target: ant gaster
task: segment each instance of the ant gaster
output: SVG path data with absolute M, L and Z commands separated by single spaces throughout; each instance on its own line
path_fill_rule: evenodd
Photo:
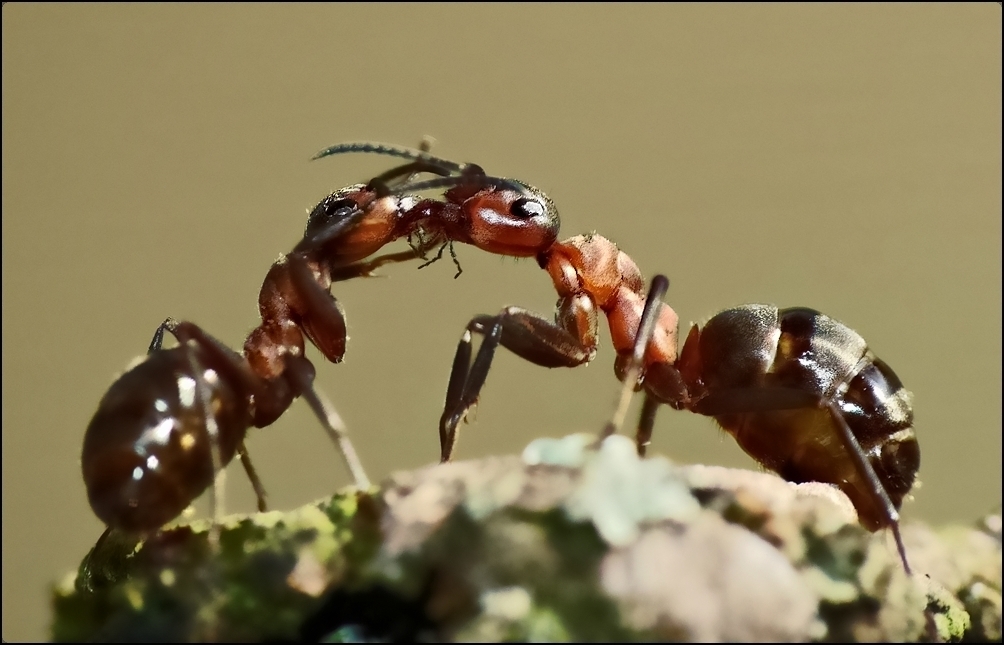
M 157 330 L 146 357 L 119 377 L 104 396 L 85 433 L 82 460 L 83 475 L 92 509 L 110 528 L 139 533 L 154 531 L 176 517 L 210 485 L 237 453 L 257 494 L 259 510 L 265 509 L 265 493 L 244 448 L 244 438 L 249 427 L 268 427 L 299 397 L 303 395 L 341 451 L 359 489 L 369 488 L 369 482 L 335 410 L 313 386 L 314 367 L 304 354 L 306 336 L 330 362 L 341 362 L 346 347 L 346 324 L 342 308 L 329 291 L 333 282 L 369 275 L 384 264 L 412 259 L 441 243 L 440 251 L 454 241 L 469 243 L 490 252 L 511 255 L 531 255 L 536 247 L 554 241 L 558 221 L 546 221 L 548 199 L 539 191 L 505 179 L 488 177 L 477 166 L 455 164 L 415 151 L 404 152 L 411 161 L 370 181 L 333 192 L 311 211 L 302 240 L 286 255 L 279 258 L 266 275 L 259 295 L 260 324 L 247 336 L 242 354 L 235 353 L 195 324 L 168 319 Z M 411 178 L 430 169 L 445 177 L 418 185 L 420 189 L 452 186 L 446 202 L 403 195 Z M 400 238 L 417 239 L 411 250 L 362 261 L 387 243 Z M 178 347 L 162 348 L 166 331 L 178 338 Z M 219 486 L 214 487 L 214 515 L 221 504 Z M 498 211 L 503 205 L 508 209 L 501 219 Z
M 470 243 L 495 254 L 533 257 L 549 275 L 559 296 L 553 321 L 518 307 L 508 306 L 498 314 L 475 316 L 466 326 L 455 355 L 440 424 L 441 461 L 450 461 L 456 444 L 458 424 L 477 401 L 499 344 L 527 361 L 546 367 L 574 367 L 590 362 L 597 352 L 599 316 L 605 314 L 616 354 L 615 372 L 628 392 L 643 388 L 645 398 L 636 438 L 639 455 L 645 453 L 660 404 L 713 417 L 757 462 L 793 482 L 818 481 L 837 485 L 853 503 L 865 528 L 891 528 L 905 569 L 910 572 L 900 534 L 898 511 L 919 470 L 919 446 L 914 432 L 911 398 L 892 369 L 871 352 L 862 337 L 840 322 L 811 309 L 748 304 L 718 313 L 701 328 L 694 325 L 678 351 L 678 315 L 659 299 L 668 287 L 667 278 L 657 275 L 648 291 L 636 263 L 611 241 L 597 234 L 576 236 L 560 242 L 556 239 L 559 219 L 553 204 L 538 191 L 499 190 L 483 177 L 478 183 L 457 185 L 445 193 L 446 203 L 459 207 L 459 222 L 483 228 L 476 239 L 455 221 L 437 231 L 444 239 Z M 374 152 L 414 158 L 421 170 L 450 177 L 463 173 L 475 178 L 480 167 L 428 163 L 421 152 L 372 144 L 344 144 L 324 150 L 317 157 L 344 152 Z M 511 216 L 529 213 L 522 226 L 495 227 L 495 222 L 511 222 Z M 484 336 L 476 356 L 472 350 L 472 334 Z M 620 425 L 616 419 L 603 433 L 607 434 Z

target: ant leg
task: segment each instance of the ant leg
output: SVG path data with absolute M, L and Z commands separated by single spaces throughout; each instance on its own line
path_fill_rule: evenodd
M 225 472 L 222 465 L 223 461 L 220 448 L 219 430 L 212 409 L 211 395 L 202 373 L 202 368 L 188 343 L 187 333 L 179 333 L 179 323 L 172 318 L 167 318 L 156 330 L 148 349 L 148 354 L 158 351 L 162 348 L 165 331 L 172 333 L 186 349 L 186 355 L 190 370 L 195 380 L 195 390 L 202 404 L 206 430 L 210 445 L 210 452 L 214 476 L 212 485 L 213 489 L 211 500 L 211 514 L 213 518 L 213 526 L 210 533 L 211 542 L 218 544 L 220 523 L 222 518 L 224 505 L 223 492 L 225 481 Z
M 259 512 L 265 512 L 267 508 L 266 498 L 267 494 L 261 481 L 251 461 L 243 440 L 238 445 L 237 452 L 246 473 L 251 483 L 255 493 L 257 501 L 257 507 Z
M 338 282 L 360 277 L 379 277 L 373 272 L 384 265 L 403 262 L 422 257 L 420 248 L 413 248 L 406 251 L 384 254 L 368 260 L 332 268 L 328 274 L 332 282 Z
M 303 310 L 298 312 L 300 316 L 300 327 L 322 354 L 331 362 L 338 363 L 342 360 L 345 350 L 347 335 L 345 319 L 340 306 L 329 290 L 319 284 L 307 262 L 299 254 L 291 254 L 287 259 L 290 280 L 289 284 L 295 292 L 290 300 L 303 302 Z M 277 285 L 281 290 L 284 286 Z
M 435 257 L 427 261 L 418 267 L 419 269 L 424 268 L 431 265 L 441 259 L 444 251 L 451 242 L 447 241 L 441 244 Z
M 367 491 L 371 485 L 370 481 L 348 436 L 344 422 L 333 406 L 321 392 L 314 387 L 314 369 L 307 358 L 300 356 L 286 355 L 286 372 L 296 391 L 305 398 L 331 439 L 339 450 L 354 480 L 356 488 L 361 491 Z
M 626 416 L 630 402 L 637 388 L 646 349 L 653 336 L 662 304 L 661 300 L 668 289 L 669 281 L 665 275 L 655 275 L 652 280 L 643 311 L 641 316 L 633 350 L 626 368 L 618 404 L 611 419 L 602 430 L 599 441 L 619 431 Z M 641 448 L 641 437 L 637 440 L 639 447 L 639 455 L 643 452 Z
M 655 417 L 661 402 L 650 394 L 646 393 L 644 398 L 643 405 L 639 420 L 636 437 L 637 450 L 639 457 L 644 457 L 650 444 L 654 425 Z
M 435 257 L 427 261 L 418 267 L 420 269 L 431 265 L 442 258 L 444 251 L 448 246 L 452 260 L 457 269 L 454 279 L 458 278 L 462 273 L 462 268 L 458 260 L 453 244 L 453 240 L 446 240 L 440 247 Z
M 831 400 L 822 404 L 830 413 L 837 425 L 840 437 L 851 456 L 860 475 L 864 477 L 884 514 L 894 538 L 900 559 L 907 577 L 912 577 L 913 573 L 908 561 L 900 529 L 899 514 L 857 439 L 838 408 L 835 401 Z M 933 614 L 929 607 L 925 607 L 924 613 L 927 636 L 931 642 L 941 642 L 941 640 Z
M 912 576 L 912 571 L 907 559 L 906 553 L 899 528 L 899 515 L 885 488 L 871 464 L 857 439 L 841 413 L 834 400 L 821 402 L 821 406 L 829 410 L 831 417 L 836 424 L 839 436 L 851 458 L 859 475 L 867 481 L 870 490 L 893 534 L 902 563 L 908 576 Z
M 535 314 L 516 307 L 508 307 L 496 316 L 478 316 L 470 321 L 458 345 L 453 364 L 443 413 L 440 422 L 441 462 L 449 461 L 455 448 L 459 422 L 477 401 L 491 366 L 495 351 L 500 344 L 522 358 L 543 367 L 574 367 L 589 362 L 595 354 L 595 315 L 590 318 L 586 341 L 581 340 L 564 328 Z M 484 336 L 478 352 L 471 364 L 472 332 Z
M 449 462 L 455 447 L 456 439 L 456 426 L 459 422 L 459 416 L 466 414 L 467 408 L 461 404 L 465 387 L 471 368 L 471 358 L 472 354 L 471 343 L 471 326 L 476 323 L 472 320 L 463 334 L 457 348 L 450 374 L 443 414 L 440 420 L 439 428 L 441 447 L 441 463 Z M 486 338 L 482 343 L 482 348 L 487 342 Z M 502 333 L 499 327 L 498 334 Z
M 463 271 L 456 254 L 454 247 L 453 241 L 451 239 L 449 242 L 449 249 L 452 260 L 457 269 L 454 279 L 459 278 Z
M 735 413 L 748 413 L 817 408 L 827 411 L 833 422 L 840 442 L 851 459 L 857 474 L 867 485 L 867 491 L 886 525 L 892 530 L 903 565 L 908 575 L 912 575 L 899 529 L 899 514 L 867 456 L 835 401 L 822 398 L 810 392 L 778 386 L 765 387 L 739 388 L 719 391 L 707 396 L 690 408 L 693 412 L 712 417 Z
M 210 443 L 210 451 L 213 474 L 211 504 L 212 525 L 209 535 L 210 542 L 215 548 L 219 543 L 221 522 L 224 514 L 224 499 L 225 471 L 223 467 L 223 459 L 221 454 L 219 429 L 212 406 L 211 394 L 205 381 L 203 370 L 191 344 L 186 340 L 182 344 L 185 348 L 185 352 L 191 373 L 195 382 L 195 391 L 201 404 L 206 433 Z M 176 329 L 168 329 L 177 335 Z

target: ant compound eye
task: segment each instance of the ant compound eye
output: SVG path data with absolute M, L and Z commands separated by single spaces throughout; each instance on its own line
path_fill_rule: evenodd
M 322 231 L 336 222 L 356 212 L 358 208 L 356 201 L 350 198 L 338 198 L 333 194 L 315 206 L 308 217 L 305 233 L 305 237 L 311 237 Z
M 543 215 L 545 211 L 544 206 L 539 202 L 533 199 L 524 197 L 519 199 L 513 203 L 510 209 L 510 213 L 514 216 L 525 219 L 529 219 L 533 217 Z
M 345 215 L 354 210 L 358 207 L 355 201 L 349 198 L 325 200 L 319 205 L 319 211 L 323 211 L 323 216 L 331 218 L 337 218 Z

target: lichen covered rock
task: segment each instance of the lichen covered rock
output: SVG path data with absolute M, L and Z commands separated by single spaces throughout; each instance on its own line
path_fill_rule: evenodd
M 974 527 L 953 526 L 937 531 L 919 524 L 903 527 L 914 569 L 929 575 L 906 576 L 888 535 L 862 530 L 846 497 L 832 487 L 816 484 L 791 485 L 770 474 L 701 466 L 677 466 L 660 457 L 638 460 L 631 441 L 614 435 L 597 448 L 591 435 L 533 441 L 521 457 L 504 457 L 434 466 L 395 475 L 375 491 L 347 491 L 288 513 L 275 512 L 228 518 L 213 530 L 206 521 L 168 528 L 142 543 L 111 531 L 102 537 L 76 573 L 54 589 L 54 640 L 297 640 L 341 642 L 376 640 L 482 640 L 917 641 L 926 637 L 924 608 L 931 610 L 943 640 L 1001 640 L 1001 547 L 999 517 Z

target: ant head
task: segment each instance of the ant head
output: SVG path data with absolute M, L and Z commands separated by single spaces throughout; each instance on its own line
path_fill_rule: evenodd
M 391 220 L 406 198 L 394 196 L 387 198 L 378 197 L 364 184 L 356 184 L 337 190 L 326 197 L 311 210 L 308 216 L 303 238 L 293 250 L 296 251 L 319 247 L 339 238 L 368 215 L 384 220 Z
M 362 184 L 357 184 L 340 189 L 332 193 L 319 202 L 309 213 L 304 234 L 304 239 L 311 239 L 328 230 L 339 221 L 344 220 L 361 211 L 360 200 L 366 193 L 366 186 Z
M 560 226 L 560 219 L 555 205 L 547 195 L 535 187 L 512 180 L 506 180 L 498 185 L 488 185 L 472 193 L 469 186 L 462 185 L 447 192 L 447 199 L 458 201 L 462 209 L 471 244 L 487 252 L 502 255 L 520 257 L 533 257 L 548 249 L 556 240 Z
M 464 234 L 454 236 L 454 240 L 469 243 L 489 253 L 515 257 L 535 257 L 552 246 L 559 232 L 560 220 L 556 206 L 544 192 L 526 183 L 511 179 L 485 175 L 479 167 L 469 163 L 467 171 L 456 175 L 403 184 L 391 192 L 401 194 L 436 189 L 447 189 L 443 194 L 447 201 L 459 207 L 461 215 L 456 225 Z

